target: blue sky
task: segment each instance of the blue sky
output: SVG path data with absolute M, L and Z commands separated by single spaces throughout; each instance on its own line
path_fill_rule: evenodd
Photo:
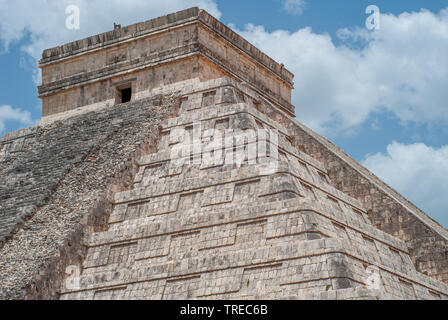
M 0 135 L 37 123 L 40 118 L 41 103 L 37 96 L 38 73 L 36 63 L 43 49 L 111 29 L 114 21 L 126 25 L 197 5 L 207 10 L 295 73 L 295 90 L 293 96 L 297 119 L 330 139 L 445 226 L 448 227 L 448 202 L 445 197 L 448 187 L 448 60 L 448 2 L 437 0 L 428 1 L 352 0 L 272 0 L 268 1 L 204 0 L 173 0 L 164 2 L 145 0 L 129 0 L 125 5 L 123 1 L 81 0 L 42 1 L 20 0 L 14 1 L 0 0 Z M 81 10 L 81 27 L 79 31 L 65 30 L 65 7 L 70 4 L 78 5 Z M 367 30 L 365 23 L 368 16 L 365 12 L 367 5 L 376 5 L 381 11 L 379 30 Z

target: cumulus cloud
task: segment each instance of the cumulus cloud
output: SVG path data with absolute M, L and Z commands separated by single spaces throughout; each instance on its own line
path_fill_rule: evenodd
M 30 112 L 18 108 L 14 108 L 8 105 L 0 105 L 0 134 L 4 131 L 6 126 L 5 123 L 9 121 L 13 122 L 17 122 L 21 124 L 22 125 L 30 125 L 34 122 L 32 121 Z
M 448 187 L 448 145 L 438 148 L 433 148 L 422 143 L 410 144 L 408 145 L 394 142 L 387 146 L 387 154 L 378 153 L 373 155 L 368 155 L 362 162 L 362 164 L 390 185 L 420 207 L 426 212 L 446 227 L 448 227 L 448 208 L 446 203 L 446 199 Z
M 283 7 L 286 11 L 287 12 L 291 14 L 300 15 L 302 14 L 306 3 L 305 0 L 283 0 Z
M 446 58 L 448 50 L 448 8 L 437 13 L 425 10 L 397 15 L 381 14 L 381 29 L 372 31 L 364 29 L 341 29 L 337 34 L 343 42 L 337 46 L 329 34 L 315 34 L 310 27 L 291 32 L 282 30 L 268 32 L 263 27 L 249 24 L 242 30 L 237 30 L 247 39 L 291 70 L 295 75 L 295 89 L 293 93 L 293 99 L 298 119 L 313 128 L 325 134 L 343 131 L 347 132 L 362 124 L 372 112 L 383 111 L 391 111 L 404 123 L 411 121 L 421 124 L 434 123 L 447 125 L 448 119 L 448 62 Z
M 262 27 L 249 24 L 242 30 L 236 31 L 295 73 L 295 87 L 293 99 L 298 119 L 323 134 L 331 135 L 343 132 L 353 132 L 374 112 L 388 111 L 393 113 L 404 123 L 411 121 L 421 124 L 436 123 L 446 125 L 448 121 L 448 60 L 445 55 L 448 50 L 448 8 L 437 13 L 425 10 L 397 15 L 381 14 L 381 29 L 371 32 L 364 29 L 342 29 L 337 33 L 343 43 L 337 45 L 330 35 L 314 33 L 311 28 L 305 28 L 292 32 L 281 30 L 269 32 Z M 113 21 L 125 25 L 144 20 L 193 6 L 200 6 L 219 18 L 220 13 L 215 0 L 179 0 L 165 1 L 131 0 L 127 1 L 111 0 L 107 2 L 96 0 L 62 0 L 56 1 L 0 0 L 0 7 L 8 10 L 0 10 L 0 41 L 5 49 L 13 42 L 28 37 L 23 49 L 37 61 L 43 49 L 112 29 Z M 66 6 L 76 4 L 80 9 L 80 30 L 68 30 L 65 26 Z M 283 5 L 286 10 L 297 13 L 303 9 L 304 0 L 283 0 Z M 33 76 L 39 81 L 41 75 L 37 73 Z
M 176 0 L 164 1 L 130 0 L 125 1 L 119 0 L 60 0 L 56 1 L 36 0 L 31 1 L 27 0 L 0 0 L 0 41 L 3 46 L 3 50 L 7 50 L 9 45 L 26 37 L 30 40 L 21 48 L 36 60 L 40 59 L 42 50 L 68 42 L 84 38 L 93 34 L 112 30 L 114 21 L 124 26 L 188 8 L 194 6 L 199 6 L 219 18 L 220 13 L 214 0 Z M 65 24 L 67 16 L 66 9 L 68 5 L 75 5 L 79 7 L 80 13 L 80 29 L 69 30 Z

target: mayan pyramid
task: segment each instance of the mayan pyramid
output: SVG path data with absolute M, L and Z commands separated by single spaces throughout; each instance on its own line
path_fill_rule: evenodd
M 300 114 L 295 115 L 291 100 L 294 75 L 202 9 L 190 9 L 114 30 L 44 51 L 40 64 L 43 79 L 38 93 L 42 101 L 42 119 L 38 125 L 7 134 L 0 141 L 0 299 L 448 299 L 448 231 L 329 141 L 300 123 Z

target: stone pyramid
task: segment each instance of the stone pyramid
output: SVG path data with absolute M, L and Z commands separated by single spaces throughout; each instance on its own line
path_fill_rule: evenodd
M 448 231 L 330 142 L 297 121 L 289 99 L 293 75 L 204 11 L 194 8 L 44 51 L 42 62 L 43 82 L 40 91 L 44 109 L 41 124 L 5 136 L 0 142 L 1 176 L 7 183 L 0 188 L 0 257 L 1 298 L 122 299 L 448 299 Z M 123 89 L 132 88 L 132 101 L 122 101 Z

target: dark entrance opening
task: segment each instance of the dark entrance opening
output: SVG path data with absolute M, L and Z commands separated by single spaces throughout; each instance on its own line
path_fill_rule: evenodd
M 121 99 L 121 103 L 125 103 L 131 101 L 132 91 L 132 89 L 131 88 L 128 88 L 120 90 Z

